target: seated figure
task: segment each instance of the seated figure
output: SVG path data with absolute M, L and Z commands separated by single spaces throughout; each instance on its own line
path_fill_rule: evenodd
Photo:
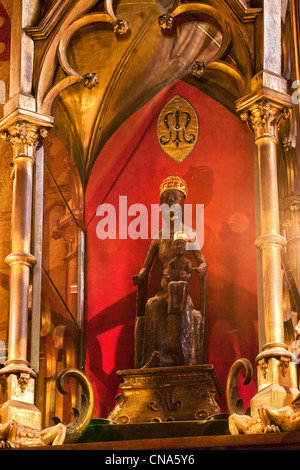
M 160 202 L 163 216 L 166 224 L 159 233 L 158 237 L 152 240 L 143 266 L 138 275 L 133 277 L 135 285 L 139 285 L 137 300 L 137 312 L 135 332 L 135 367 L 158 367 L 177 366 L 201 364 L 202 356 L 204 329 L 204 319 L 201 313 L 194 309 L 193 303 L 188 291 L 188 281 L 191 277 L 192 269 L 191 261 L 184 257 L 186 242 L 193 243 L 191 251 L 197 263 L 193 270 L 203 282 L 207 269 L 207 264 L 195 240 L 195 231 L 182 223 L 183 217 L 184 201 L 187 194 L 186 184 L 180 177 L 172 176 L 165 179 L 160 188 Z M 146 301 L 148 274 L 157 255 L 162 264 L 163 271 L 159 289 L 156 295 Z M 177 236 L 179 231 L 184 237 Z M 182 219 L 178 225 L 178 218 Z
M 178 314 L 183 315 L 187 304 L 188 296 L 188 282 L 191 277 L 192 271 L 192 264 L 190 260 L 185 257 L 187 238 L 185 234 L 181 232 L 179 232 L 174 235 L 174 246 L 175 258 L 169 262 L 167 279 L 168 285 L 168 314 Z
M 190 260 L 184 256 L 186 251 L 186 244 L 188 241 L 187 235 L 181 232 L 177 232 L 174 236 L 174 249 L 175 255 L 174 259 L 169 262 L 168 269 L 169 273 L 167 279 L 169 282 L 178 281 L 187 281 L 191 278 L 192 268 L 192 264 Z

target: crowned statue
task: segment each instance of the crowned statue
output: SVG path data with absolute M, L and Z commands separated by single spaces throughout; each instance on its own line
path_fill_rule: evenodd
M 199 245 L 196 233 L 192 227 L 184 226 L 184 202 L 187 195 L 187 186 L 184 180 L 176 176 L 169 176 L 162 183 L 160 187 L 160 207 L 165 224 L 156 236 L 152 240 L 143 266 L 138 275 L 133 277 L 134 283 L 138 287 L 136 321 L 135 330 L 135 368 L 141 368 L 166 367 L 196 365 L 202 363 L 204 330 L 204 313 L 195 309 L 189 291 L 189 281 L 194 271 L 201 281 L 207 272 L 207 264 Z M 146 300 L 148 275 L 156 257 L 158 257 L 162 265 L 162 275 L 159 289 L 155 296 Z M 192 252 L 195 262 L 194 268 L 187 254 Z
M 183 179 L 173 175 L 166 178 L 160 186 L 160 207 L 164 221 L 162 228 L 151 241 L 142 269 L 133 278 L 134 284 L 138 287 L 137 292 L 135 334 L 135 360 L 134 369 L 121 370 L 116 373 L 120 379 L 120 393 L 116 396 L 117 403 L 108 417 L 120 424 L 148 422 L 154 423 L 170 421 L 183 421 L 204 420 L 210 416 L 220 413 L 218 397 L 223 391 L 212 364 L 205 364 L 204 351 L 205 287 L 205 276 L 207 272 L 207 263 L 201 251 L 195 230 L 184 223 L 184 203 L 187 196 L 187 185 Z M 147 296 L 148 276 L 157 257 L 163 267 L 158 292 L 152 297 Z M 199 278 L 200 308 L 196 309 L 189 291 L 189 282 L 193 275 Z

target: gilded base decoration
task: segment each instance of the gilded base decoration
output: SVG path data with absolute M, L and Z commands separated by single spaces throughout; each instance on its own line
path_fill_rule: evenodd
M 263 405 L 258 408 L 258 412 L 254 416 L 240 415 L 235 413 L 230 416 L 228 421 L 230 433 L 233 435 L 242 434 L 255 434 L 262 433 L 283 432 L 300 431 L 300 395 L 297 397 L 290 406 L 286 406 L 279 408 Z
M 121 393 L 116 397 L 117 403 L 108 418 L 120 424 L 154 422 L 181 421 L 202 420 L 212 415 L 220 413 L 218 398 L 223 392 L 213 365 L 182 366 L 124 370 L 116 372 L 122 383 L 120 387 Z
M 244 434 L 253 434 L 296 431 L 300 431 L 300 393 L 293 384 L 295 369 L 295 364 L 282 362 L 277 361 L 277 367 L 274 359 L 269 359 L 263 368 L 260 360 L 258 371 L 258 379 L 260 386 L 258 392 L 252 399 L 250 403 L 250 408 L 245 412 L 243 409 L 243 402 L 239 399 L 238 392 L 238 376 L 241 369 L 245 368 L 245 379 L 243 384 L 246 385 L 252 380 L 253 372 L 251 363 L 246 358 L 242 358 L 234 362 L 228 374 L 226 390 L 227 409 L 229 414 L 228 423 L 229 430 L 231 435 Z M 273 378 L 274 373 L 278 373 L 276 380 L 276 384 Z M 266 383 L 264 383 L 259 375 L 261 372 Z
M 51 445 L 61 445 L 65 443 L 69 443 L 76 442 L 86 430 L 92 418 L 94 406 L 94 396 L 91 383 L 82 371 L 70 368 L 62 370 L 57 378 L 57 387 L 62 394 L 68 394 L 63 387 L 62 382 L 68 376 L 73 377 L 77 380 L 81 387 L 82 393 L 80 410 L 75 410 L 73 421 L 65 426 L 58 418 L 54 418 L 55 425 L 47 428 L 42 429 L 41 424 L 41 413 L 35 406 L 33 402 L 34 383 L 32 378 L 28 378 L 21 375 L 19 378 L 12 374 L 6 379 L 2 376 L 1 384 L 0 405 L 0 449 L 5 448 L 14 448 L 31 447 Z M 8 400 L 1 405 L 1 399 L 6 400 L 8 392 L 12 398 Z

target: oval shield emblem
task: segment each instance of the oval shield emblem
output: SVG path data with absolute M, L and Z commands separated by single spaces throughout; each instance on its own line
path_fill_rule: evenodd
M 167 103 L 161 112 L 157 124 L 157 135 L 160 146 L 168 156 L 179 162 L 186 158 L 193 149 L 198 139 L 199 127 L 197 114 L 195 110 L 188 101 L 177 94 Z

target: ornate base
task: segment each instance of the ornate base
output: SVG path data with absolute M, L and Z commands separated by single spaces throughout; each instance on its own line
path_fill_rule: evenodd
M 251 416 L 253 416 L 257 413 L 259 408 L 263 405 L 272 407 L 277 408 L 281 408 L 285 406 L 290 406 L 292 402 L 299 394 L 299 390 L 295 388 L 284 387 L 280 385 L 276 384 L 272 384 L 257 392 L 255 396 L 251 400 L 250 404 L 251 412 Z
M 292 402 L 299 394 L 297 383 L 297 366 L 294 362 L 287 360 L 272 357 L 258 361 L 257 375 L 258 383 L 258 390 L 256 395 L 252 399 L 250 403 L 252 417 L 257 413 L 259 407 L 262 405 L 270 406 L 276 408 L 280 408 L 284 406 L 289 406 Z
M 213 365 L 197 365 L 193 366 L 185 366 L 123 370 L 116 372 L 122 382 L 120 386 L 121 394 L 116 397 L 117 404 L 110 414 L 108 418 L 120 424 L 134 423 L 203 420 L 212 415 L 220 413 L 218 398 L 223 392 L 215 371 Z
M 41 413 L 34 404 L 35 388 L 35 379 L 29 374 L 21 372 L 20 374 L 10 373 L 6 378 L 5 374 L 1 374 L 0 383 L 1 381 L 0 404 L 0 421 L 2 424 L 11 421 L 16 421 L 19 425 L 28 426 L 40 430 L 41 428 Z
M 41 414 L 35 405 L 15 400 L 10 400 L 1 406 L 0 415 L 1 423 L 6 423 L 10 421 L 15 421 L 20 425 L 30 427 L 37 430 L 41 431 Z

